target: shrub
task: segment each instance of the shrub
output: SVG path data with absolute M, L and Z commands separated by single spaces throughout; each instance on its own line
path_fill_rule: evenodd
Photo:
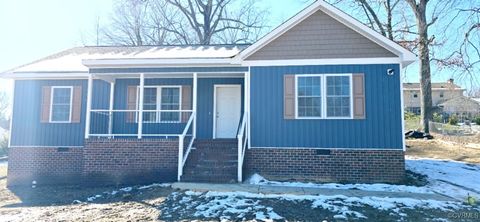
M 6 135 L 0 135 L 0 156 L 8 155 L 8 136 Z
M 416 119 L 418 117 L 415 113 L 407 111 L 405 111 L 404 116 L 405 119 L 407 120 Z
M 455 115 L 451 115 L 448 120 L 448 123 L 451 125 L 457 125 L 459 121 L 457 116 Z
M 478 125 L 480 125 L 480 116 L 476 117 L 473 119 L 473 121 L 474 123 Z
M 443 123 L 443 115 L 438 113 L 434 113 L 433 116 L 433 121 L 439 123 Z

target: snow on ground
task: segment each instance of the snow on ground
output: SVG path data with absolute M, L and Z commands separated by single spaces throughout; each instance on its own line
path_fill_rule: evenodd
M 354 189 L 370 191 L 377 191 L 398 192 L 421 193 L 432 193 L 432 191 L 425 187 L 421 187 L 401 185 L 395 185 L 379 183 L 373 184 L 350 184 L 328 183 L 319 184 L 317 183 L 289 182 L 270 181 L 255 173 L 247 182 L 251 184 L 262 185 L 274 185 L 279 186 L 300 187 L 317 188 L 334 189 Z
M 415 193 L 435 193 L 445 195 L 463 201 L 467 198 L 468 195 L 480 198 L 480 165 L 468 164 L 461 162 L 449 160 L 427 159 L 423 158 L 419 159 L 407 157 L 406 164 L 406 169 L 419 174 L 427 175 L 429 184 L 422 187 L 402 185 L 395 185 L 378 183 L 376 184 L 349 184 L 327 183 L 323 184 L 294 182 L 286 182 L 270 181 L 255 173 L 248 181 L 250 184 L 265 185 L 288 186 L 295 187 L 307 187 L 331 189 L 356 189 L 370 191 L 404 192 Z
M 465 200 L 468 194 L 473 196 L 480 197 L 480 165 L 472 164 L 468 164 L 461 162 L 449 160 L 445 160 L 422 158 L 407 157 L 406 163 L 406 167 L 408 170 L 428 176 L 429 183 L 426 187 L 430 190 L 461 200 Z
M 204 193 L 186 191 L 184 196 L 180 193 L 176 193 L 172 196 L 172 200 L 179 204 L 174 207 L 170 211 L 194 210 L 193 217 L 214 218 L 218 218 L 222 220 L 239 220 L 244 219 L 246 215 L 253 212 L 257 220 L 262 221 L 269 221 L 282 219 L 282 216 L 273 211 L 272 207 L 265 206 L 262 201 L 266 199 L 273 199 L 290 201 L 294 202 L 309 201 L 312 209 L 319 208 L 327 210 L 336 214 L 334 218 L 338 219 L 357 218 L 368 218 L 363 214 L 355 210 L 366 207 L 370 207 L 380 211 L 387 211 L 403 217 L 407 215 L 405 210 L 422 210 L 431 209 L 450 212 L 466 207 L 459 202 L 430 200 L 419 200 L 412 198 L 365 197 L 349 197 L 342 195 L 327 196 L 319 195 L 268 194 L 263 194 L 244 192 L 218 192 L 212 191 Z M 170 209 L 163 209 L 166 214 Z

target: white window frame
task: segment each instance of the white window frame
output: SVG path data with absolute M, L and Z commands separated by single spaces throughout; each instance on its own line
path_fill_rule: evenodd
M 155 111 L 157 111 L 155 117 L 155 121 L 142 121 L 142 123 L 179 123 L 181 122 L 182 114 L 181 112 L 177 112 L 179 113 L 179 117 L 177 121 L 165 121 L 161 120 L 161 112 L 159 111 L 162 111 L 161 106 L 161 93 L 163 88 L 178 88 L 179 90 L 179 107 L 178 111 L 182 111 L 182 86 L 180 85 L 150 85 L 148 86 L 144 86 L 144 88 L 156 88 L 157 92 L 156 105 L 156 110 L 144 110 L 144 113 L 151 113 Z M 137 110 L 139 110 L 139 94 L 140 86 L 137 86 L 136 105 Z M 135 118 L 137 123 L 138 123 L 138 116 Z
M 327 74 L 296 74 L 295 77 L 295 119 L 353 119 L 353 82 L 352 73 L 339 73 L 337 74 L 329 73 Z M 349 76 L 350 96 L 350 116 L 342 117 L 332 117 L 327 115 L 327 80 L 326 82 L 327 77 L 334 77 L 337 76 Z M 302 117 L 298 115 L 298 77 L 320 77 L 321 85 L 321 117 Z
M 73 86 L 51 86 L 50 97 L 50 108 L 49 119 L 49 123 L 71 123 L 72 117 L 73 96 Z M 54 93 L 55 89 L 70 89 L 70 93 L 69 112 L 69 117 L 68 121 L 56 121 L 52 120 L 53 114 L 53 105 Z

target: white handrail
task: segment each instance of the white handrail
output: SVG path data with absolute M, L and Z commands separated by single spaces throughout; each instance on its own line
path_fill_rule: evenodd
M 243 167 L 243 163 L 246 147 L 247 141 L 248 139 L 246 135 L 244 135 L 246 131 L 247 122 L 248 114 L 249 113 L 245 112 L 241 123 L 240 126 L 237 136 L 238 144 L 237 142 L 238 150 L 238 161 L 237 176 L 238 182 L 242 182 L 242 177 L 243 173 L 242 171 Z
M 180 181 L 183 174 L 183 168 L 186 161 L 193 145 L 193 143 L 195 139 L 195 135 L 192 135 L 191 141 L 190 142 L 187 148 L 187 151 L 184 156 L 184 139 L 187 134 L 188 130 L 192 124 L 192 123 L 196 117 L 196 115 L 193 111 L 181 135 L 177 136 L 179 137 L 179 143 L 178 164 L 178 169 L 177 180 Z

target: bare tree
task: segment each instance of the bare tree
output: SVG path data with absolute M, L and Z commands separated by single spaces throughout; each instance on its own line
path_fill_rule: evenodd
M 108 28 L 104 30 L 103 34 L 105 37 L 108 43 L 114 44 L 125 45 L 142 45 L 146 44 L 145 37 L 147 23 L 149 2 L 146 0 L 122 0 L 116 2 L 114 10 L 114 16 L 112 17 L 112 21 Z
M 9 99 L 9 98 L 5 92 L 0 92 L 0 128 L 7 129 L 8 131 L 9 127 L 9 123 L 10 119 L 7 112 L 10 106 Z
M 165 0 L 178 9 L 182 13 L 190 28 L 195 33 L 196 39 L 196 43 L 207 45 L 216 42 L 223 43 L 232 42 L 238 42 L 238 39 L 226 39 L 224 35 L 214 41 L 215 37 L 225 32 L 234 31 L 238 31 L 246 33 L 248 35 L 240 37 L 242 42 L 251 41 L 257 39 L 242 39 L 242 37 L 250 37 L 249 34 L 265 28 L 264 12 L 256 10 L 255 3 L 257 1 L 242 1 L 246 3 L 236 5 L 235 9 L 228 9 L 237 2 L 233 0 L 176 0 Z M 178 27 L 172 27 L 174 33 L 179 34 L 175 31 L 180 28 Z M 239 13 L 234 13 L 236 11 Z
M 244 43 L 256 41 L 266 26 L 265 23 L 265 17 L 266 11 L 259 10 L 257 6 L 258 1 L 252 0 L 245 1 L 235 0 L 119 0 L 117 3 L 111 26 L 106 30 L 104 34 L 111 44 L 130 45 L 140 45 L 151 44 L 155 45 L 170 44 L 199 44 L 228 43 Z

